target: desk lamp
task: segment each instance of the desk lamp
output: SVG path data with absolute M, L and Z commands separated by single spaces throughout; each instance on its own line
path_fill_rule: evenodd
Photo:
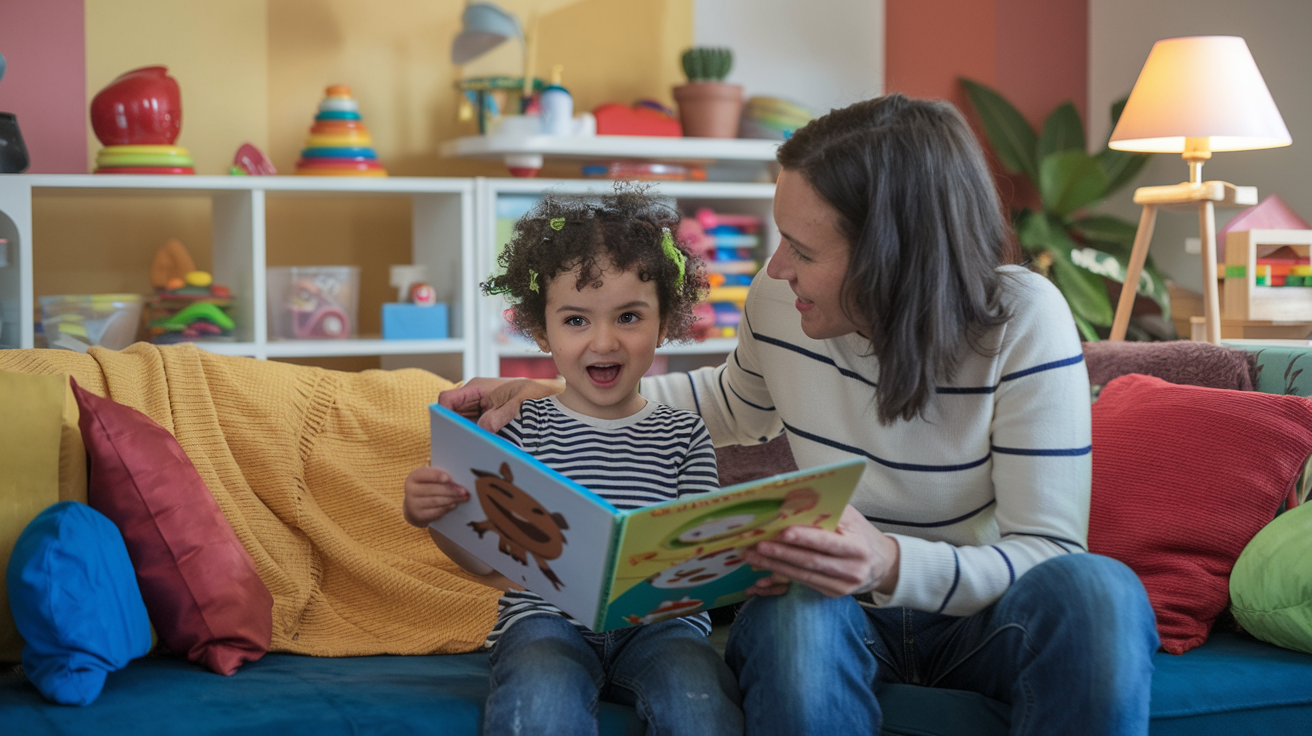
M 1237 186 L 1222 181 L 1201 181 L 1202 164 L 1215 152 L 1261 149 L 1291 145 L 1291 137 L 1244 40 L 1239 37 L 1211 36 L 1166 39 L 1155 42 L 1107 145 L 1112 149 L 1137 152 L 1182 154 L 1191 175 L 1185 184 L 1137 188 L 1132 201 L 1144 207 L 1109 339 L 1123 341 L 1159 207 L 1170 206 L 1198 209 L 1201 235 L 1206 341 L 1218 344 L 1221 338 L 1216 269 L 1215 204 L 1242 206 L 1257 204 L 1257 187 Z
M 453 42 L 451 50 L 452 64 L 462 65 L 474 60 L 511 38 L 518 40 L 522 49 L 524 74 L 523 97 L 526 101 L 532 92 L 532 61 L 531 34 L 525 34 L 518 18 L 495 4 L 488 2 L 470 2 L 465 8 L 461 16 L 462 29 Z

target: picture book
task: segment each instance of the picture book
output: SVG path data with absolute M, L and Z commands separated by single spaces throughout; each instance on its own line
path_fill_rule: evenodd
M 430 526 L 476 558 L 598 632 L 658 621 L 739 602 L 756 580 L 769 574 L 744 563 L 744 550 L 793 524 L 834 529 L 866 465 L 860 458 L 771 477 L 636 509 L 620 510 L 596 494 L 541 463 L 510 442 L 438 405 L 431 405 L 432 465 L 450 472 L 454 481 L 470 489 L 470 499 Z

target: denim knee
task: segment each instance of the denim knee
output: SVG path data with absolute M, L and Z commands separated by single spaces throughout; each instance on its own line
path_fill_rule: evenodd
M 1090 649 L 1101 649 L 1115 642 L 1135 641 L 1144 643 L 1149 654 L 1157 647 L 1154 615 L 1143 586 L 1136 574 L 1120 561 L 1097 554 L 1071 554 L 1045 561 L 1020 577 L 999 603 L 998 616 L 1007 619 L 1013 613 L 1031 618 L 1029 629 L 1048 628 L 1045 638 L 1066 634 Z

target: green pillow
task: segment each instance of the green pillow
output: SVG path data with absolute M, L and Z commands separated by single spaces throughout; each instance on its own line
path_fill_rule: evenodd
M 1312 653 L 1312 504 L 1304 504 L 1282 514 L 1260 531 L 1244 549 L 1233 568 L 1229 584 L 1233 614 L 1242 627 L 1259 639 L 1286 648 Z

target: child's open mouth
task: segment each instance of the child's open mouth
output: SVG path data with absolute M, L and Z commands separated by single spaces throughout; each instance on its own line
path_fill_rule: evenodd
M 607 387 L 616 381 L 622 367 L 618 364 L 597 364 L 588 366 L 586 370 L 593 383 L 601 387 Z

